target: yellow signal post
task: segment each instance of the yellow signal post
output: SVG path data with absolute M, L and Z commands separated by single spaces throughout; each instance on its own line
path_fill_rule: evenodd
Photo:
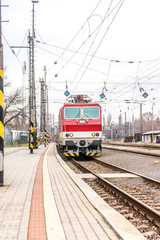
M 34 127 L 34 123 L 31 119 L 30 124 L 30 152 L 32 155 L 33 151 L 33 141 Z
M 46 147 L 47 136 L 46 129 L 44 131 L 44 146 Z

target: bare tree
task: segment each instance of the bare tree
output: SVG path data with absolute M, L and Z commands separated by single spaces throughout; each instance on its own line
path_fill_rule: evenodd
M 108 113 L 107 118 L 107 126 L 111 126 L 112 116 L 110 113 Z
M 4 95 L 4 126 L 12 127 L 13 128 L 18 128 L 15 126 L 18 126 L 20 128 L 24 127 L 24 122 L 25 124 L 26 120 L 27 117 L 25 113 L 26 107 L 22 107 L 22 90 L 20 89 L 16 89 L 14 92 L 13 90 L 11 94 L 10 92 L 5 94 Z M 11 86 L 10 85 L 9 81 L 7 84 L 7 87 Z

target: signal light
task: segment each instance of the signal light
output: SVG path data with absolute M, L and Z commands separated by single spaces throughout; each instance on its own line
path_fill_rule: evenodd
M 95 135 L 95 133 L 92 133 L 93 138 Z
M 67 134 L 64 136 L 69 137 L 69 133 L 65 133 Z
M 70 133 L 70 137 L 74 136 L 73 135 L 73 133 Z
M 99 136 L 99 133 L 96 133 L 96 136 Z

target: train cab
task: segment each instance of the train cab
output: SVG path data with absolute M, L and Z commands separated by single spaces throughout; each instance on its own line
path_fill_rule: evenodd
M 81 101 L 67 103 L 60 109 L 59 116 L 59 144 L 62 150 L 66 156 L 79 156 L 80 154 L 84 154 L 87 156 L 99 156 L 101 152 L 102 129 L 102 116 L 100 104 L 88 102 L 84 102 L 81 98 Z

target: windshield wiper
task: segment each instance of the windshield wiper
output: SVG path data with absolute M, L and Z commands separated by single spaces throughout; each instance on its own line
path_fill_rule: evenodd
M 80 114 L 79 112 L 74 119 L 77 119 Z
M 91 118 L 89 118 L 89 116 L 85 113 L 84 115 L 89 119 L 91 120 Z

